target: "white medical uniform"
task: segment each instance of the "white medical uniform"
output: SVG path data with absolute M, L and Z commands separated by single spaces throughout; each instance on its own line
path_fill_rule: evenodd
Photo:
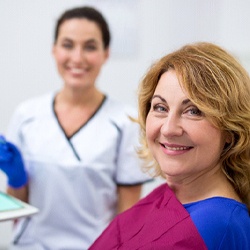
M 54 110 L 54 92 L 41 97 L 27 101 L 20 105 L 14 115 L 9 128 L 8 139 L 17 145 L 22 152 L 29 178 L 29 203 L 39 208 L 40 212 L 36 215 L 27 218 L 21 219 L 15 227 L 13 238 L 14 245 L 13 249 L 52 250 L 70 250 L 87 249 L 90 245 L 99 235 L 115 215 L 117 200 L 117 185 L 132 185 L 142 183 L 150 179 L 148 175 L 144 174 L 141 169 L 141 163 L 136 154 L 135 148 L 138 144 L 138 125 L 130 120 L 128 115 L 135 117 L 133 112 L 117 101 L 107 98 L 93 116 L 71 137 L 67 138 L 57 119 Z

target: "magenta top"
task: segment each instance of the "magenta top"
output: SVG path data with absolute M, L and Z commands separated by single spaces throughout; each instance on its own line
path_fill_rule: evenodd
M 88 250 L 98 250 L 102 249 L 109 250 L 113 249 L 126 250 L 133 250 L 138 249 L 142 250 L 151 249 L 159 249 L 192 250 L 197 249 L 202 250 L 207 248 L 202 238 L 192 220 L 188 212 L 178 200 L 172 190 L 165 184 L 163 184 L 157 188 L 131 208 L 117 216 L 104 231 Z

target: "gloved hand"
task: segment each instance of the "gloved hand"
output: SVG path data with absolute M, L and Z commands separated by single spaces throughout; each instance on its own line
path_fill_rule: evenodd
M 0 136 L 0 169 L 7 175 L 8 179 L 8 185 L 14 188 L 19 188 L 23 186 L 27 183 L 28 179 L 28 177 L 26 172 L 24 166 L 21 154 L 15 145 L 9 142 L 7 142 L 3 136 Z

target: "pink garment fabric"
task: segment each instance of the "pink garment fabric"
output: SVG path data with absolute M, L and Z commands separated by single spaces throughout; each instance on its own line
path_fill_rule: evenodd
M 172 190 L 165 184 L 163 184 L 154 190 L 147 196 L 139 201 L 138 203 L 128 210 L 116 217 L 93 244 L 88 250 L 113 250 L 117 249 L 122 250 L 134 250 L 138 249 L 143 250 L 158 250 L 163 249 L 186 250 L 203 250 L 207 249 L 205 244 L 196 227 L 192 221 L 190 215 L 178 200 Z

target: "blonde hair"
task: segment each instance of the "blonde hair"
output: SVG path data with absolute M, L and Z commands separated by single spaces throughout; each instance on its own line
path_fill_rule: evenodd
M 176 51 L 165 56 L 158 61 L 151 67 L 142 80 L 139 87 L 138 106 L 139 104 L 139 123 L 141 127 L 141 148 L 138 149 L 139 156 L 147 162 L 147 170 L 154 170 L 154 176 L 161 175 L 161 170 L 148 148 L 145 131 L 147 115 L 150 109 L 150 102 L 161 75 L 172 68 L 175 71 L 180 83 L 188 94 L 189 98 L 210 120 L 216 127 L 230 136 L 231 142 L 225 146 L 220 159 L 225 174 L 244 203 L 250 207 L 250 104 L 250 79 L 247 72 L 233 56 L 218 46 L 214 44 L 202 42 L 202 43 L 189 44 Z

